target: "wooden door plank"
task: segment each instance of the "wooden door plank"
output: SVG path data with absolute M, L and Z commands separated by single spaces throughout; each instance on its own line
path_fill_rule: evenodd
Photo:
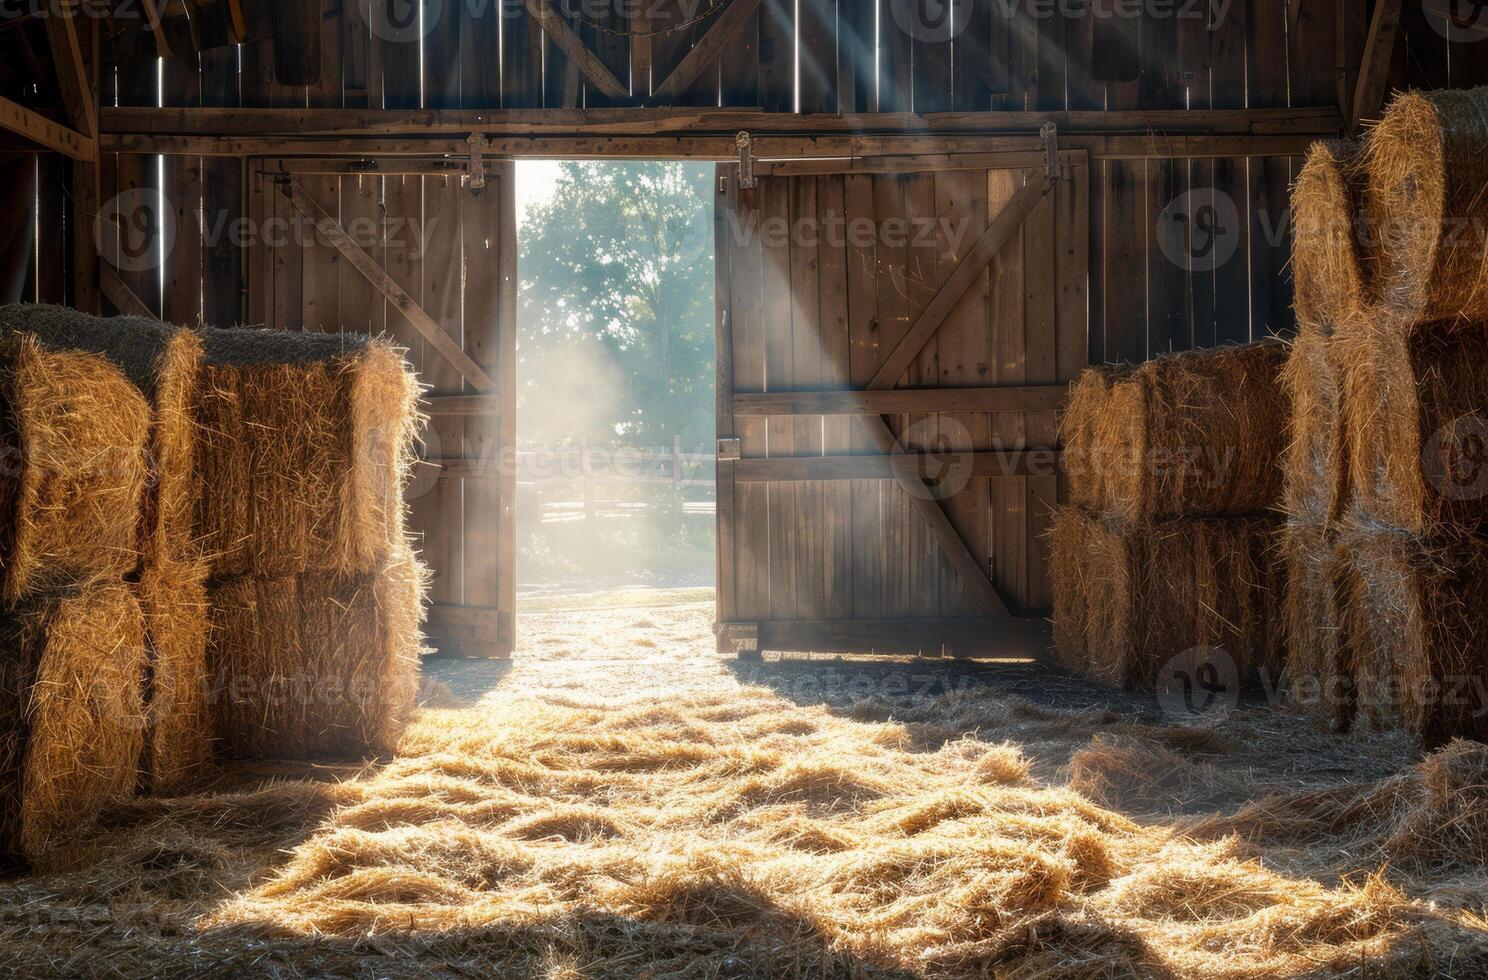
M 993 355 L 992 382 L 999 385 L 1022 384 L 1026 379 L 1026 354 L 1023 226 L 1019 226 L 999 253 L 991 273 L 990 333 Z M 991 573 L 997 593 L 1017 599 L 1026 594 L 1027 572 L 1027 511 L 1026 480 L 1016 475 L 990 477 L 988 485 Z M 1003 414 L 991 419 L 992 449 L 1000 451 L 1014 451 L 1026 444 L 1025 416 Z M 987 197 L 989 209 L 1005 209 L 1018 193 L 1023 174 L 1017 171 L 989 171 Z
M 716 427 L 719 440 L 736 438 L 734 375 L 735 351 L 735 316 L 733 310 L 733 285 L 735 254 L 729 234 L 730 221 L 738 218 L 737 184 L 728 165 L 719 163 L 714 169 L 714 211 L 716 359 L 715 398 Z M 739 518 L 734 478 L 735 461 L 718 457 L 716 461 L 716 485 L 715 498 L 717 623 L 735 622 L 739 606 L 737 595 Z
M 877 388 L 893 386 L 969 287 L 1019 228 L 1026 217 L 1049 191 L 1049 181 L 1034 180 L 1020 188 L 977 241 L 924 310 L 917 316 L 902 338 L 886 357 L 868 387 Z
M 860 236 L 846 237 L 849 386 L 860 390 L 872 377 L 880 364 L 877 243 L 880 236 L 876 234 L 867 240 Z M 851 499 L 852 571 L 852 617 L 875 618 L 883 615 L 884 604 L 883 587 L 885 535 L 882 513 L 884 485 L 876 481 L 854 481 L 848 486 Z M 874 177 L 854 173 L 844 178 L 844 201 L 846 217 L 851 226 L 874 222 Z M 851 426 L 849 447 L 856 453 L 874 448 L 874 444 L 862 427 Z
M 985 268 L 946 319 L 938 335 L 939 389 L 915 394 L 933 396 L 936 411 L 941 412 L 939 430 L 941 445 L 948 451 L 967 452 L 990 445 L 990 413 L 969 407 L 978 403 L 963 397 L 967 390 L 1009 394 L 992 389 L 965 389 L 960 386 L 984 385 L 990 376 L 992 356 L 987 328 L 991 273 Z M 984 232 L 990 220 L 985 172 L 973 170 L 943 173 L 936 176 L 936 210 L 942 273 L 957 267 L 967 246 Z M 943 502 L 948 517 L 984 571 L 990 568 L 987 495 L 987 480 L 973 477 L 962 490 Z M 940 616 L 972 612 L 977 605 L 948 563 L 942 560 Z M 1023 399 L 1007 398 L 1000 403 L 1022 407 Z M 873 392 L 859 397 L 872 397 L 890 393 Z M 971 409 L 957 412 L 958 406 Z
M 763 261 L 762 291 L 764 316 L 765 383 L 766 391 L 789 390 L 794 385 L 792 331 L 791 235 L 783 241 L 771 234 L 760 238 Z M 797 551 L 800 545 L 796 504 L 797 487 L 789 484 L 769 487 L 769 571 L 770 619 L 794 619 L 797 594 Z M 789 180 L 765 180 L 758 187 L 762 228 L 788 223 L 790 213 Z M 765 420 L 768 457 L 793 457 L 795 450 L 795 421 L 782 417 Z
M 729 250 L 734 391 L 761 392 L 767 388 L 763 298 L 764 268 L 763 250 L 758 247 L 761 216 L 758 190 L 742 194 L 737 190 L 736 177 L 731 177 L 734 210 L 727 233 Z M 743 621 L 769 617 L 769 490 L 763 486 L 738 487 L 736 507 L 736 616 Z M 736 429 L 744 459 L 766 457 L 768 420 L 762 418 L 738 419 Z
M 834 233 L 832 229 L 846 229 L 846 184 L 843 175 L 817 177 L 819 226 L 826 230 L 819 248 L 819 333 L 821 340 L 821 384 L 830 389 L 845 389 L 850 382 L 851 350 L 849 319 L 848 254 L 846 236 Z M 828 618 L 847 619 L 853 616 L 853 561 L 852 484 L 835 482 L 823 488 L 824 615 Z M 838 416 L 822 418 L 823 454 L 849 454 L 853 447 L 851 419 Z
M 791 331 L 789 390 L 799 387 L 819 388 L 823 382 L 820 306 L 820 234 L 791 234 L 789 291 Z M 822 531 L 825 520 L 823 490 L 821 483 L 807 482 L 795 486 L 794 570 L 795 618 L 818 619 L 824 615 L 825 597 L 824 545 Z M 788 191 L 791 229 L 811 228 L 818 220 L 817 182 L 814 176 L 777 182 Z M 818 456 L 823 454 L 822 418 L 808 416 L 789 419 L 794 456 Z

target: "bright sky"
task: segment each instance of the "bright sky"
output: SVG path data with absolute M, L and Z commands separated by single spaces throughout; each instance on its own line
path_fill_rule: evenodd
M 553 196 L 559 172 L 560 161 L 544 160 L 523 161 L 516 162 L 516 193 L 517 221 L 519 229 L 525 219 L 528 208 L 545 203 Z

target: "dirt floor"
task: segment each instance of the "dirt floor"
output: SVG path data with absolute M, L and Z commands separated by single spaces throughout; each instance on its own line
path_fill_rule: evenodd
M 89 864 L 72 874 L 0 880 L 0 972 L 26 975 L 676 977 L 856 976 L 1185 977 L 1488 975 L 1488 748 L 1458 743 L 1424 759 L 1401 737 L 1341 738 L 1286 710 L 1246 704 L 1209 727 L 1175 726 L 1156 699 L 1126 695 L 1024 664 L 964 665 L 935 661 L 802 659 L 741 663 L 713 652 L 710 593 L 695 589 L 531 598 L 521 608 L 519 654 L 510 664 L 446 660 L 426 663 L 425 708 L 392 761 L 362 767 L 243 765 L 197 796 L 137 802 L 99 828 Z

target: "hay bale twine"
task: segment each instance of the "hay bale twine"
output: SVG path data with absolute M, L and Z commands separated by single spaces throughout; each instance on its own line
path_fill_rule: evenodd
M 136 786 L 146 721 L 141 689 L 146 663 L 141 609 L 124 584 L 103 584 L 32 598 L 6 613 L 0 623 L 4 652 L 0 659 L 0 844 L 0 853 L 23 857 L 42 868 L 66 863 L 68 833 L 81 827 L 108 804 L 132 795 Z
M 1319 141 L 1311 147 L 1293 188 L 1293 276 L 1295 283 L 1295 305 L 1300 322 L 1338 326 L 1351 324 L 1369 304 L 1363 267 L 1362 249 L 1356 227 L 1363 195 L 1362 146 L 1356 141 Z
M 207 664 L 208 612 L 205 565 L 199 562 L 146 563 L 137 586 L 143 616 L 150 669 L 145 693 L 149 723 L 146 733 L 142 766 L 145 787 L 152 793 L 174 793 L 188 787 L 209 769 L 212 761 L 213 713 L 209 700 L 211 689 Z
M 1344 425 L 1351 497 L 1370 519 L 1419 537 L 1434 537 L 1479 527 L 1488 517 L 1488 324 L 1462 321 L 1439 322 L 1406 329 L 1389 316 L 1376 316 L 1336 344 L 1344 375 Z
M 378 571 L 348 576 L 337 573 L 310 573 L 272 578 L 246 576 L 217 585 L 211 592 L 212 635 L 208 653 L 218 704 L 217 728 L 220 752 L 232 758 L 286 758 L 371 757 L 392 751 L 410 716 L 416 692 L 426 574 L 420 563 L 404 548 Z
M 52 590 L 104 578 L 118 578 L 135 568 L 139 559 L 139 515 L 149 475 L 147 452 L 151 412 L 142 394 L 113 364 L 93 354 L 49 348 L 30 334 L 11 333 L 0 352 L 0 396 L 5 402 L 6 464 L 0 467 L 0 480 L 7 485 L 0 494 L 11 514 L 5 525 L 3 600 L 12 605 L 31 593 Z
M 1459 317 L 1488 319 L 1488 86 L 1484 89 L 1401 93 L 1392 101 L 1379 124 L 1370 132 L 1365 153 L 1366 183 L 1365 207 L 1371 235 L 1378 241 L 1374 278 L 1380 301 L 1405 324 Z

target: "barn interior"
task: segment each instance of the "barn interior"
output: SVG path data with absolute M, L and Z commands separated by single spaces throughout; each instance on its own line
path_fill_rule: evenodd
M 1488 956 L 1488 603 L 1488 348 L 1488 7 L 1469 0 L 267 0 L 21 0 L 0 19 L 0 944 L 0 969 L 25 976 L 1062 977 L 1482 977 Z M 638 579 L 640 543 L 685 558 L 686 574 Z M 601 354 L 631 366 L 622 382 L 586 366 Z

